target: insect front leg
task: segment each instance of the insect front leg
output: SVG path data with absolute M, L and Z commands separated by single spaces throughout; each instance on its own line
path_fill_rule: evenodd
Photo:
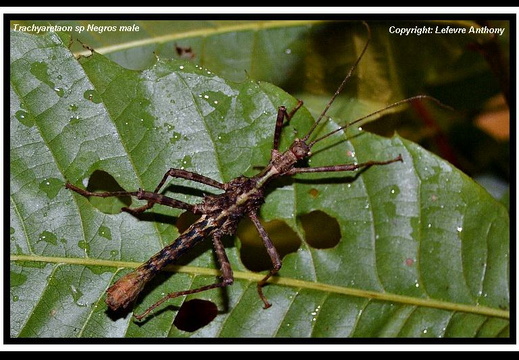
M 372 166 L 379 165 L 385 165 L 393 163 L 398 161 L 403 162 L 402 156 L 400 155 L 395 158 L 385 161 L 369 161 L 364 163 L 352 164 L 337 165 L 317 167 L 311 168 L 294 168 L 288 171 L 285 175 L 293 175 L 299 173 L 326 172 L 351 171 L 353 171 L 364 168 L 368 168 Z
M 279 144 L 281 135 L 281 131 L 283 127 L 285 120 L 285 118 L 288 123 L 297 111 L 303 104 L 303 103 L 300 99 L 296 106 L 288 113 L 285 106 L 281 106 L 278 108 L 278 112 L 275 127 L 273 147 L 273 150 L 279 150 Z
M 281 269 L 282 263 L 281 259 L 270 238 L 268 234 L 264 228 L 261 224 L 259 219 L 255 212 L 249 213 L 249 217 L 254 224 L 257 230 L 261 237 L 266 248 L 268 254 L 273 264 L 273 268 L 269 272 L 257 285 L 258 293 L 260 297 L 264 304 L 265 309 L 271 306 L 264 294 L 262 288 L 267 282 L 269 278 L 273 276 Z

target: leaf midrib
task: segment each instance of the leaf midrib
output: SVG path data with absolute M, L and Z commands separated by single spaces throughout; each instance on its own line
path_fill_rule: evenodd
M 96 48 L 96 52 L 103 54 L 107 54 L 127 49 L 139 47 L 159 43 L 169 42 L 182 39 L 198 37 L 205 37 L 224 33 L 235 32 L 240 32 L 250 30 L 257 31 L 272 28 L 283 28 L 307 25 L 311 25 L 325 22 L 325 20 L 274 20 L 276 21 L 255 22 L 235 24 L 231 21 L 229 25 L 220 26 L 216 28 L 205 28 L 169 34 L 155 37 L 136 40 L 114 45 Z M 90 54 L 90 50 L 86 49 L 75 53 L 76 56 L 85 56 Z
M 434 308 L 449 311 L 461 312 L 510 320 L 510 311 L 483 306 L 457 303 L 426 298 L 419 298 L 402 295 L 352 288 L 279 276 L 269 280 L 269 283 L 295 288 L 306 289 L 357 297 L 402 304 L 418 307 Z M 89 266 L 99 266 L 123 268 L 135 268 L 142 264 L 138 262 L 119 261 L 85 258 L 73 258 L 30 255 L 10 255 L 10 261 L 23 261 L 66 264 Z M 216 276 L 220 275 L 220 271 L 215 269 L 191 266 L 177 265 L 169 265 L 168 270 L 174 272 L 194 274 L 199 275 Z M 264 275 L 257 273 L 241 271 L 234 271 L 234 278 L 253 282 L 257 282 L 263 279 Z

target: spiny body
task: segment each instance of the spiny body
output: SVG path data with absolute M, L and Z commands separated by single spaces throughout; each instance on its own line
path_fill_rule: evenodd
M 288 171 L 293 168 L 297 161 L 309 155 L 309 148 L 304 141 L 296 140 L 292 146 L 281 155 L 276 149 L 272 151 L 270 163 L 257 175 L 251 178 L 243 176 L 234 179 L 225 185 L 225 192 L 217 195 L 206 195 L 202 203 L 195 205 L 192 211 L 196 214 L 202 214 L 201 218 L 194 223 L 171 244 L 165 247 L 133 271 L 121 278 L 107 290 L 106 304 L 113 310 L 121 308 L 127 308 L 137 297 L 145 285 L 158 273 L 188 250 L 208 237 L 234 234 L 240 220 L 249 214 L 256 214 L 259 209 L 264 202 L 264 188 L 272 179 L 282 176 Z M 159 194 L 139 190 L 137 198 L 164 202 L 167 198 Z
M 274 178 L 312 172 L 324 172 L 353 171 L 367 168 L 374 165 L 385 165 L 404 160 L 401 155 L 384 161 L 371 161 L 360 163 L 314 167 L 296 167 L 299 160 L 310 157 L 312 147 L 318 142 L 349 127 L 386 110 L 415 100 L 430 99 L 443 106 L 435 99 L 422 94 L 396 102 L 382 109 L 355 120 L 313 140 L 309 140 L 317 127 L 326 117 L 326 113 L 347 82 L 366 50 L 371 36 L 369 26 L 364 23 L 368 32 L 368 39 L 360 55 L 320 115 L 306 134 L 300 139 L 296 139 L 288 149 L 281 153 L 279 149 L 282 128 L 302 105 L 300 100 L 291 112 L 287 112 L 284 106 L 279 107 L 275 126 L 273 146 L 269 164 L 255 176 L 250 178 L 242 176 L 236 178 L 227 183 L 222 183 L 199 174 L 180 169 L 169 169 L 153 192 L 141 190 L 133 192 L 121 191 L 100 193 L 88 191 L 67 183 L 66 187 L 84 196 L 108 197 L 113 196 L 131 196 L 141 200 L 147 200 L 146 204 L 137 208 L 123 208 L 122 210 L 137 216 L 157 204 L 190 211 L 201 216 L 199 220 L 192 224 L 177 240 L 160 251 L 135 270 L 121 278 L 107 290 L 106 304 L 113 310 L 127 308 L 137 297 L 147 283 L 167 265 L 177 260 L 181 255 L 206 238 L 211 238 L 217 259 L 220 265 L 221 281 L 194 289 L 170 293 L 151 306 L 142 314 L 134 316 L 138 319 L 144 318 L 155 308 L 169 299 L 179 296 L 191 294 L 232 284 L 234 277 L 221 240 L 223 235 L 233 235 L 240 220 L 247 217 L 252 221 L 258 231 L 273 264 L 272 270 L 257 284 L 258 293 L 266 308 L 271 305 L 261 291 L 268 279 L 277 273 L 281 267 L 281 259 L 268 235 L 259 220 L 257 213 L 264 201 L 265 188 Z M 181 178 L 198 182 L 220 189 L 223 193 L 216 195 L 206 195 L 201 203 L 192 205 L 158 193 L 169 177 Z

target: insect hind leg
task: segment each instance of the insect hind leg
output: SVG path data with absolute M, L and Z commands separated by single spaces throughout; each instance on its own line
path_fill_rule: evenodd
M 268 254 L 273 264 L 273 268 L 269 272 L 263 279 L 258 282 L 257 287 L 258 294 L 260 298 L 264 304 L 264 309 L 271 307 L 271 304 L 263 293 L 263 286 L 267 284 L 268 279 L 277 274 L 280 269 L 281 269 L 282 263 L 281 259 L 271 240 L 263 226 L 262 226 L 256 213 L 253 212 L 249 213 L 249 217 L 255 226 L 262 239 Z
M 194 289 L 187 290 L 170 293 L 165 296 L 145 310 L 142 314 L 134 314 L 134 316 L 137 320 L 141 320 L 146 317 L 156 308 L 168 300 L 178 297 L 202 292 L 216 288 L 220 288 L 231 285 L 234 281 L 232 270 L 222 242 L 221 241 L 222 234 L 217 232 L 213 236 L 213 244 L 218 261 L 220 265 L 221 273 L 221 281 L 213 284 L 207 285 Z

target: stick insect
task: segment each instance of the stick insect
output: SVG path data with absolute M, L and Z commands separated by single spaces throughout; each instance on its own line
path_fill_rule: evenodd
M 371 37 L 369 26 L 365 23 L 368 33 L 367 40 L 360 54 L 335 92 L 307 133 L 301 138 L 295 139 L 288 149 L 282 152 L 279 148 L 282 128 L 291 120 L 304 103 L 300 100 L 291 112 L 284 106 L 279 106 L 275 124 L 272 148 L 269 163 L 256 175 L 252 177 L 239 176 L 227 183 L 222 183 L 202 175 L 181 169 L 170 168 L 153 191 L 146 191 L 142 189 L 136 191 L 90 192 L 67 182 L 66 187 L 86 197 L 115 197 L 130 196 L 147 202 L 143 205 L 135 208 L 124 207 L 120 209 L 133 215 L 138 215 L 150 209 L 157 204 L 185 210 L 202 216 L 171 244 L 165 247 L 133 271 L 122 277 L 107 290 L 106 303 L 111 310 L 125 309 L 133 303 L 149 281 L 169 264 L 174 262 L 197 244 L 207 238 L 211 238 L 221 273 L 221 281 L 194 289 L 174 292 L 166 295 L 140 314 L 133 314 L 138 321 L 145 318 L 156 308 L 168 300 L 177 297 L 228 286 L 233 283 L 233 273 L 222 242 L 223 235 L 233 235 L 241 219 L 247 217 L 251 220 L 260 235 L 273 266 L 271 270 L 257 283 L 257 291 L 266 309 L 271 306 L 263 292 L 263 286 L 281 269 L 282 261 L 266 231 L 260 223 L 258 212 L 264 201 L 266 187 L 275 179 L 280 177 L 308 173 L 354 171 L 377 165 L 385 165 L 404 161 L 401 155 L 387 160 L 348 164 L 316 167 L 301 167 L 295 166 L 302 160 L 310 157 L 312 148 L 318 143 L 334 134 L 387 110 L 415 100 L 427 98 L 438 101 L 426 95 L 419 95 L 395 102 L 381 109 L 338 128 L 322 136 L 312 139 L 316 129 L 327 117 L 327 112 L 350 78 L 368 48 Z M 185 179 L 204 184 L 223 191 L 217 195 L 205 195 L 202 202 L 193 205 L 161 194 L 160 191 L 170 177 Z

